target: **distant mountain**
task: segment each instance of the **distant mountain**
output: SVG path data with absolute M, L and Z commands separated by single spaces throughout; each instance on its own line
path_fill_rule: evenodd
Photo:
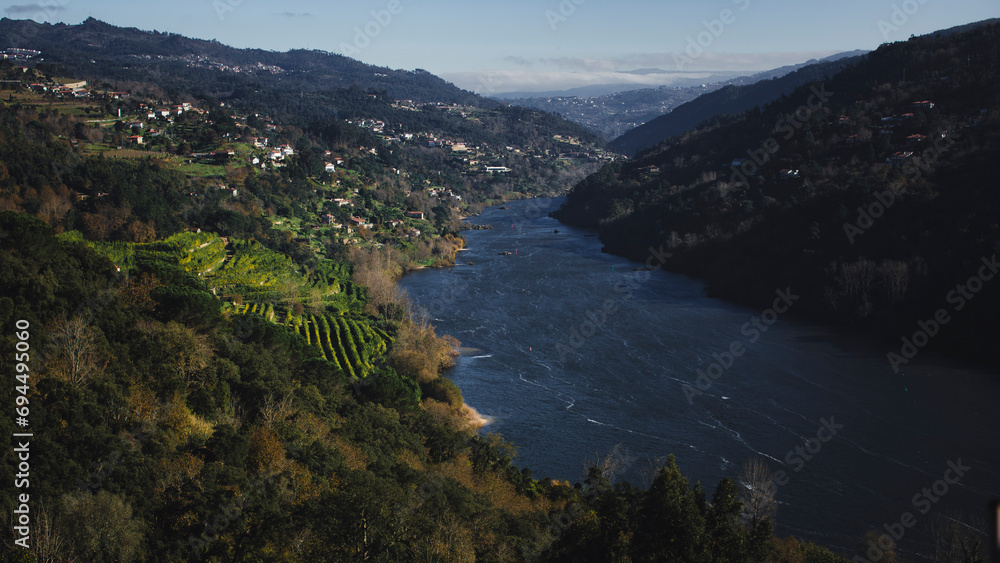
M 623 133 L 659 116 L 682 104 L 721 87 L 722 83 L 684 87 L 674 87 L 662 86 L 656 88 L 634 89 L 612 94 L 591 97 L 585 96 L 562 96 L 519 98 L 506 100 L 513 104 L 537 108 L 549 112 L 558 114 L 567 119 L 594 130 L 608 140 L 615 139 Z
M 635 84 L 625 83 L 615 83 L 583 86 L 562 90 L 538 91 L 525 91 L 498 93 L 492 97 L 512 103 L 517 103 L 525 101 L 532 102 L 552 98 L 569 98 L 574 97 L 587 98 L 611 95 L 617 93 L 635 89 Z
M 743 78 L 740 82 L 729 84 L 676 107 L 668 113 L 626 132 L 611 143 L 612 147 L 626 155 L 633 155 L 666 139 L 684 133 L 706 120 L 723 113 L 739 113 L 775 100 L 805 83 L 833 75 L 859 60 L 863 50 L 831 56 L 813 64 L 794 65 Z M 796 69 L 790 72 L 785 69 Z
M 809 65 L 860 55 L 866 51 L 853 51 L 835 55 L 819 61 L 814 59 L 806 62 L 748 75 L 736 72 L 717 73 L 708 77 L 696 78 L 685 77 L 680 79 L 673 75 L 687 75 L 691 73 L 653 68 L 638 69 L 621 73 L 646 76 L 664 75 L 664 85 L 653 88 L 636 89 L 628 85 L 602 85 L 581 87 L 563 91 L 511 93 L 496 96 L 511 103 L 540 109 L 559 114 L 568 119 L 596 131 L 609 140 L 617 138 L 628 131 L 644 124 L 703 94 L 712 92 L 726 85 L 745 85 L 784 76 Z
M 670 118 L 682 135 L 669 138 L 621 165 L 609 165 L 576 186 L 555 216 L 561 221 L 599 229 L 606 251 L 645 260 L 649 252 L 670 253 L 667 268 L 704 279 L 709 294 L 757 306 L 772 302 L 775 288 L 793 287 L 802 297 L 794 314 L 886 336 L 895 346 L 943 304 L 944 297 L 998 251 L 1000 194 L 995 188 L 996 157 L 1000 144 L 1000 23 L 979 23 L 958 32 L 944 31 L 883 45 L 866 56 L 806 67 L 788 77 L 743 87 L 728 86 L 694 101 L 640 129 L 650 128 Z M 929 347 L 998 365 L 1000 356 L 990 344 L 1000 337 L 995 320 L 1000 312 L 1000 287 L 992 285 L 976 295 L 974 308 L 950 301 L 960 311 Z M 741 112 L 720 111 L 775 92 L 779 98 Z M 782 85 L 811 76 L 817 81 L 783 92 Z M 696 110 L 718 114 L 694 128 Z M 682 114 L 692 118 L 686 126 L 675 119 Z
M 767 71 L 743 76 L 733 79 L 727 83 L 737 85 L 747 85 L 759 82 L 763 80 L 768 80 L 782 77 L 808 66 L 816 64 L 834 62 L 842 59 L 860 56 L 868 53 L 870 51 L 862 50 L 855 50 L 840 53 L 819 59 L 811 59 L 802 63 L 792 65 L 788 65 Z
M 150 89 L 163 103 L 202 100 L 266 114 L 279 121 L 314 131 L 343 129 L 343 120 L 380 120 L 402 131 L 432 131 L 438 135 L 496 146 L 520 144 L 516 140 L 552 138 L 557 135 L 603 144 L 603 139 L 582 126 L 535 109 L 518 108 L 468 92 L 424 70 L 395 70 L 369 65 L 344 56 L 315 50 L 270 51 L 259 49 L 237 49 L 212 40 L 193 39 L 176 34 L 117 27 L 91 18 L 77 25 L 39 23 L 5 18 L 0 19 L 0 45 L 42 51 L 31 63 L 50 76 L 69 76 L 88 80 L 94 88 L 146 91 Z M 454 105 L 490 111 L 495 119 L 490 126 L 437 112 L 411 111 L 429 104 L 439 109 Z M 397 99 L 407 101 L 405 109 L 394 103 Z
M 424 70 L 395 70 L 369 65 L 345 56 L 316 50 L 297 50 L 278 52 L 259 49 L 236 49 L 212 40 L 191 39 L 177 34 L 118 27 L 90 18 L 78 25 L 56 24 L 40 24 L 34 21 L 3 18 L 0 22 L 0 46 L 21 47 L 42 51 L 45 63 L 77 69 L 85 69 L 90 79 L 129 81 L 141 81 L 154 77 L 158 83 L 182 80 L 214 82 L 219 70 L 233 78 L 241 76 L 263 84 L 279 84 L 285 89 L 309 92 L 357 86 L 385 91 L 394 99 L 410 99 L 420 102 L 440 102 L 494 106 L 498 104 L 461 89 Z
M 684 88 L 716 83 L 727 83 L 746 76 L 747 72 L 733 71 L 721 71 L 708 74 L 685 71 L 670 71 L 659 69 L 639 69 L 631 71 L 622 71 L 617 74 L 624 75 L 621 82 L 613 82 L 575 87 L 563 90 L 537 91 L 525 91 L 498 93 L 492 97 L 510 102 L 557 97 L 592 97 L 607 96 L 630 91 L 663 88 Z M 638 84 L 627 76 L 661 77 L 655 82 L 648 78 Z

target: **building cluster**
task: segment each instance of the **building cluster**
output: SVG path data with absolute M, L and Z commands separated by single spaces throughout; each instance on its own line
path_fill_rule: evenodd
M 274 65 L 268 65 L 258 62 L 242 65 L 234 65 L 220 62 L 203 55 L 188 54 L 183 56 L 147 55 L 131 55 L 137 59 L 181 62 L 191 68 L 198 68 L 240 74 L 282 74 L 286 72 L 282 67 Z
M 5 60 L 22 61 L 26 61 L 41 55 L 41 51 L 19 48 L 8 48 L 1 52 L 0 53 L 0 57 Z

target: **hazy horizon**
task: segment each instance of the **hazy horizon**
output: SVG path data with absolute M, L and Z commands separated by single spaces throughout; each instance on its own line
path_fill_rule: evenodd
M 85 4 L 63 0 L 47 3 L 10 4 L 3 11 L 8 18 L 77 24 L 90 16 L 117 26 L 170 32 L 201 39 L 214 39 L 234 47 L 278 50 L 317 49 L 343 54 L 369 64 L 402 69 L 425 69 L 468 90 L 487 95 L 511 92 L 541 92 L 604 84 L 629 84 L 639 88 L 672 84 L 684 77 L 697 79 L 725 71 L 754 73 L 858 49 L 871 50 L 884 43 L 999 16 L 1000 10 L 992 0 L 964 0 L 946 3 L 932 0 L 850 1 L 809 6 L 787 0 L 712 0 L 707 2 L 635 0 L 614 4 L 592 0 L 552 0 L 536 3 L 520 0 L 459 5 L 438 0 L 372 0 L 351 3 L 307 1 L 268 7 L 243 0 L 178 0 L 171 10 L 151 10 L 146 4 L 98 0 Z M 671 74 L 634 74 L 632 70 L 659 68 Z

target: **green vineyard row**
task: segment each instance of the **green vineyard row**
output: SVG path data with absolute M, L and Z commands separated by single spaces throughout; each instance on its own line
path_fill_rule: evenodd
M 392 338 L 384 331 L 361 320 L 332 313 L 311 314 L 299 317 L 288 312 L 280 323 L 302 336 L 308 344 L 316 348 L 323 357 L 351 377 L 364 378 L 371 374 L 374 368 L 372 363 L 373 359 L 384 355 Z M 238 315 L 259 315 L 271 322 L 278 322 L 276 313 L 272 304 L 256 303 L 247 303 L 233 306 L 233 312 Z

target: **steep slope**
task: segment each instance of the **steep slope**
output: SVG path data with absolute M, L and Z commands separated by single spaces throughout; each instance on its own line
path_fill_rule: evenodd
M 953 316 L 929 346 L 997 364 L 1000 358 L 987 343 L 999 336 L 993 319 L 1000 310 L 1000 287 L 987 285 L 967 309 L 952 292 L 994 256 L 1000 235 L 1000 203 L 992 176 L 1000 141 L 1000 74 L 1000 25 L 982 24 L 962 33 L 944 33 L 888 44 L 828 80 L 803 86 L 769 105 L 734 116 L 720 116 L 622 166 L 609 166 L 576 186 L 557 216 L 568 222 L 599 227 L 607 250 L 644 259 L 649 248 L 667 247 L 674 255 L 666 267 L 704 278 L 712 295 L 763 305 L 777 288 L 794 287 L 802 296 L 795 313 L 877 331 L 897 344 L 944 305 Z
M 257 112 L 317 134 L 335 129 L 343 129 L 343 120 L 379 120 L 410 131 L 434 130 L 440 135 L 455 136 L 496 146 L 525 145 L 556 135 L 574 137 L 586 143 L 605 145 L 602 138 L 584 127 L 545 112 L 503 104 L 460 89 L 423 70 L 405 71 L 376 67 L 339 55 L 317 51 L 270 52 L 258 49 L 236 49 L 216 42 L 188 38 L 180 35 L 116 27 L 91 18 L 79 25 L 47 24 L 3 18 L 0 22 L 0 44 L 15 45 L 43 52 L 35 66 L 52 76 L 72 76 L 86 79 L 94 87 L 144 93 L 171 104 L 200 100 L 213 104 L 221 102 L 243 110 Z M 474 119 L 463 119 L 454 111 L 411 111 L 423 108 L 448 110 L 450 106 L 473 107 L 491 112 L 489 123 L 474 123 Z M 397 106 L 396 101 L 405 101 L 405 107 Z
M 541 109 L 548 112 L 555 113 L 598 132 L 610 141 L 629 131 L 669 112 L 683 104 L 728 85 L 746 85 L 781 77 L 807 66 L 862 55 L 865 51 L 853 51 L 848 53 L 842 53 L 819 60 L 814 59 L 800 64 L 786 66 L 745 76 L 719 78 L 715 76 L 700 79 L 699 84 L 688 86 L 662 86 L 651 88 L 631 89 L 605 94 L 586 93 L 587 87 L 562 92 L 525 94 L 507 94 L 500 97 L 511 103 Z M 669 73 L 656 69 L 650 69 L 648 73 Z
M 159 82 L 182 79 L 188 74 L 187 84 L 196 85 L 214 77 L 219 70 L 234 78 L 243 75 L 262 85 L 281 85 L 282 89 L 308 92 L 357 86 L 382 90 L 396 99 L 411 99 L 416 101 L 476 104 L 482 107 L 494 107 L 498 104 L 460 89 L 430 73 L 419 69 L 414 71 L 396 70 L 369 65 L 342 55 L 313 50 L 297 50 L 278 52 L 256 49 L 236 49 L 217 42 L 190 38 L 175 34 L 117 27 L 91 18 L 78 25 L 56 24 L 39 24 L 30 20 L 14 20 L 4 17 L 0 22 L 0 44 L 43 51 L 46 63 L 87 70 L 88 75 L 82 78 L 106 80 L 142 81 L 154 75 Z
M 680 105 L 668 113 L 650 121 L 625 133 L 610 143 L 613 148 L 627 155 L 633 155 L 662 141 L 690 130 L 714 116 L 725 113 L 732 114 L 739 113 L 772 101 L 808 82 L 824 79 L 857 62 L 858 55 L 810 65 L 780 77 L 741 86 L 732 85 L 704 94 L 689 102 Z

